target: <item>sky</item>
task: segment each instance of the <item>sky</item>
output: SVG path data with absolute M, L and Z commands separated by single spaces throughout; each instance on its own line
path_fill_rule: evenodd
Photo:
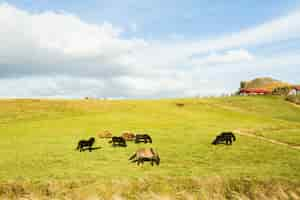
M 0 98 L 81 98 L 85 97 L 106 98 L 169 98 L 203 96 L 227 94 L 235 92 L 238 88 L 240 80 L 249 80 L 259 77 L 271 77 L 295 84 L 300 84 L 300 0 L 246 1 L 241 0 L 231 1 L 187 0 L 183 1 L 159 0 L 144 1 L 138 0 L 87 0 L 83 1 L 59 0 L 0 0 Z

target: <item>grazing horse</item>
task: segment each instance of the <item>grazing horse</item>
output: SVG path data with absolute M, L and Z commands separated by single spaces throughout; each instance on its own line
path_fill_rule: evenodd
M 221 143 L 225 141 L 227 145 L 229 144 L 231 145 L 234 140 L 235 142 L 236 138 L 232 132 L 222 132 L 220 135 L 216 136 L 215 140 L 211 143 L 215 145 Z
M 145 162 L 143 161 L 147 161 L 151 162 L 152 167 L 154 162 L 158 165 L 160 164 L 160 158 L 157 152 L 155 151 L 151 148 L 140 148 L 142 149 L 138 149 L 129 159 L 130 160 L 132 160 L 132 162 L 137 162 L 137 165 L 142 164 Z
M 127 141 L 133 141 L 135 138 L 135 134 L 131 132 L 123 132 L 122 137 Z
M 110 131 L 106 130 L 102 132 L 100 132 L 98 133 L 98 137 L 101 138 L 112 138 L 112 133 Z
M 147 134 L 137 134 L 135 137 L 135 143 L 141 143 L 139 142 L 149 143 L 147 142 L 152 143 L 152 141 L 151 137 Z
M 113 146 L 116 147 L 114 146 L 119 146 L 126 147 L 127 145 L 125 139 L 122 137 L 113 136 L 111 141 L 108 142 L 113 144 L 111 145 Z
M 95 139 L 96 138 L 92 137 L 90 138 L 88 139 L 90 140 L 80 140 L 78 143 L 76 150 L 77 150 L 81 151 L 79 152 L 84 151 L 84 147 L 88 147 L 88 148 L 90 152 L 92 151 L 92 147 L 95 141 Z

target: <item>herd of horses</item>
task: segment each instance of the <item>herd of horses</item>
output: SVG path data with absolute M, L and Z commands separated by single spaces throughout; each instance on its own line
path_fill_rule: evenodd
M 112 134 L 108 132 L 105 132 L 105 134 L 98 137 L 103 138 L 110 138 L 112 139 L 108 142 L 112 144 L 113 147 L 121 146 L 119 147 L 127 147 L 127 145 L 126 141 L 133 141 L 136 143 L 152 143 L 152 138 L 147 134 L 136 134 L 129 132 L 125 132 L 120 136 L 112 136 Z M 139 148 L 129 159 L 132 163 L 136 162 L 138 166 L 139 165 L 142 164 L 146 161 L 150 162 L 153 167 L 153 164 L 159 165 L 160 163 L 160 158 L 158 152 L 156 151 L 152 148 Z M 212 143 L 214 145 L 221 144 L 232 145 L 232 142 L 237 140 L 236 139 L 235 135 L 231 132 L 222 132 L 222 133 L 216 136 Z M 83 151 L 87 150 L 91 151 L 94 149 L 93 146 L 95 142 L 95 137 L 91 137 L 87 140 L 80 140 L 77 145 L 76 150 Z

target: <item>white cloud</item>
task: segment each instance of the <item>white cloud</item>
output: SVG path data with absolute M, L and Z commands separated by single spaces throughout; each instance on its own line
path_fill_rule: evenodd
M 285 41 L 291 39 L 300 38 L 300 10 L 296 10 L 288 15 L 277 18 L 271 21 L 266 22 L 260 25 L 243 30 L 239 32 L 228 34 L 227 35 L 209 40 L 197 42 L 194 41 L 190 43 L 188 49 L 192 52 L 202 52 L 220 50 L 240 47 L 257 46 L 276 42 Z M 183 44 L 184 47 L 187 44 Z
M 247 50 L 243 49 L 239 49 L 237 50 L 230 50 L 222 54 L 213 53 L 206 57 L 194 58 L 192 58 L 193 67 L 194 66 L 198 66 L 198 67 L 210 65 L 226 64 L 235 63 L 245 62 L 250 61 L 254 59 L 254 56 L 250 54 Z
M 233 89 L 240 79 L 236 74 L 238 70 L 242 79 L 244 76 L 257 75 L 250 70 L 265 67 L 261 72 L 268 72 L 269 68 L 279 70 L 291 68 L 290 63 L 299 68 L 299 58 L 297 54 L 281 56 L 273 55 L 268 59 L 249 51 L 249 47 L 257 47 L 293 39 L 300 38 L 300 11 L 296 11 L 290 14 L 254 27 L 238 32 L 207 40 L 201 40 L 173 39 L 169 41 L 147 41 L 142 38 L 123 39 L 122 35 L 123 29 L 107 22 L 102 24 L 91 24 L 70 13 L 48 11 L 40 13 L 31 13 L 14 7 L 8 4 L 0 4 L 0 78 L 0 96 L 67 96 L 75 97 L 80 96 L 131 97 L 167 97 L 191 95 L 219 93 Z M 131 28 L 134 33 L 138 27 L 132 23 Z M 233 75 L 238 79 L 227 78 Z M 12 91 L 6 88 L 14 88 Z
M 67 13 L 62 13 L 48 12 L 36 14 L 29 13 L 6 4 L 0 4 L 0 34 L 1 38 L 0 55 L 0 64 L 5 65 L 19 65 L 13 69 L 4 71 L 3 75 L 12 71 L 16 72 L 25 73 L 47 72 L 52 71 L 59 73 L 71 72 L 80 74 L 90 66 L 91 74 L 99 74 L 103 73 L 103 69 L 107 70 L 116 67 L 114 61 L 121 55 L 125 55 L 136 49 L 142 48 L 146 43 L 142 40 L 126 40 L 120 38 L 121 29 L 114 27 L 110 23 L 105 23 L 101 25 L 89 24 L 84 22 L 77 17 Z M 96 68 L 103 68 L 102 70 Z

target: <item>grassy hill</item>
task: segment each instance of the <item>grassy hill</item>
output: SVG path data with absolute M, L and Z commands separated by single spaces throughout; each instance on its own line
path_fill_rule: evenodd
M 271 91 L 276 88 L 280 87 L 291 86 L 289 83 L 287 83 L 277 80 L 267 77 L 263 78 L 257 78 L 250 81 L 243 81 L 244 83 L 244 89 L 248 89 L 257 88 L 269 90 Z
M 123 199 L 248 199 L 268 199 L 272 198 L 295 199 L 300 197 L 300 150 L 237 134 L 237 140 L 232 146 L 220 145 L 210 145 L 214 137 L 222 131 L 242 131 L 296 146 L 300 145 L 300 108 L 278 97 L 261 97 L 234 97 L 191 99 L 147 100 L 0 100 L 0 197 L 16 198 L 75 199 Z M 140 144 L 128 143 L 128 148 L 114 148 L 104 139 L 96 139 L 96 145 L 102 148 L 91 152 L 78 153 L 74 150 L 78 140 L 93 136 L 97 137 L 97 132 L 108 129 L 118 136 L 122 131 L 145 132 L 153 136 L 153 144 Z M 128 159 L 138 147 L 154 147 L 160 153 L 161 165 L 152 167 L 148 162 L 141 167 L 129 162 Z M 175 105 L 179 103 L 184 106 Z

